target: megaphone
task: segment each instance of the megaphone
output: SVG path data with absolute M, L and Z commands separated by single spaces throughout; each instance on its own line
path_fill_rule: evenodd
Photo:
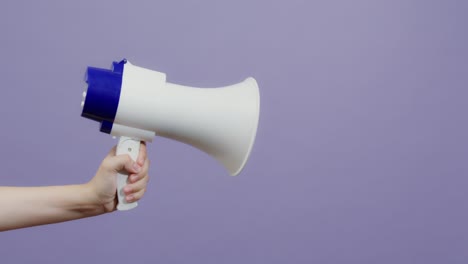
M 241 82 L 230 86 L 215 88 L 195 88 L 166 82 L 166 74 L 134 65 L 125 59 L 119 62 L 113 62 L 111 69 L 88 67 L 86 73 L 87 88 L 83 94 L 82 109 L 82 116 L 100 122 L 100 131 L 118 137 L 117 154 L 129 154 L 135 161 L 139 152 L 140 141 L 151 142 L 156 135 L 188 144 L 210 155 L 223 165 L 232 176 L 240 173 L 247 161 L 254 143 L 259 119 L 260 103 L 260 98 L 258 86 L 254 78 L 248 78 Z M 128 175 L 118 173 L 117 181 L 118 210 L 128 210 L 137 206 L 137 202 L 129 203 L 124 199 L 123 188 L 127 182 Z

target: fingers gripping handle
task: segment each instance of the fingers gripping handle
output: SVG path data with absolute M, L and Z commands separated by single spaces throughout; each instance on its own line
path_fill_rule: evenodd
M 129 154 L 132 160 L 136 161 L 138 157 L 140 145 L 140 141 L 127 137 L 121 136 L 117 146 L 116 155 Z M 123 190 L 127 183 L 128 179 L 128 175 L 125 171 L 124 173 L 118 173 L 117 178 L 117 192 L 118 202 L 117 209 L 120 211 L 133 209 L 138 205 L 137 202 L 128 203 L 125 198 L 125 194 L 124 194 Z

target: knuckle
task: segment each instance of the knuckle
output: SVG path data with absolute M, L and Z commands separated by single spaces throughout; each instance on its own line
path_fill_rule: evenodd
M 135 195 L 137 198 L 137 199 L 141 199 L 143 196 L 146 190 L 146 188 L 142 190 Z
M 150 176 L 147 174 L 146 173 L 145 178 L 146 184 L 148 184 L 150 180 Z
M 135 194 L 134 197 L 136 201 L 140 200 L 142 197 L 143 196 L 139 194 Z

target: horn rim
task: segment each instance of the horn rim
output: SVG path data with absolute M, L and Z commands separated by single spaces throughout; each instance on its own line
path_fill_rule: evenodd
M 256 117 L 253 121 L 254 121 L 252 133 L 250 137 L 250 140 L 248 149 L 241 164 L 236 170 L 232 171 L 230 171 L 231 176 L 237 176 L 244 168 L 249 158 L 253 148 L 256 138 L 256 136 L 258 128 L 260 116 L 260 94 L 258 84 L 256 80 L 252 77 L 248 77 L 245 81 L 248 85 L 254 89 L 256 98 L 255 100 L 256 104 L 256 109 L 255 113 Z

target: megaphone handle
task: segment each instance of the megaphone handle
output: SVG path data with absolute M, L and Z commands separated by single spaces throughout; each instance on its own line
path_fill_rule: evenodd
M 129 154 L 132 159 L 136 161 L 139 153 L 140 145 L 140 141 L 129 137 L 121 136 L 117 146 L 116 155 Z M 128 203 L 125 198 L 125 193 L 124 195 L 123 189 L 126 185 L 128 180 L 128 174 L 124 173 L 118 173 L 117 178 L 117 193 L 118 201 L 117 210 L 121 211 L 128 210 L 135 208 L 139 204 L 136 202 Z

